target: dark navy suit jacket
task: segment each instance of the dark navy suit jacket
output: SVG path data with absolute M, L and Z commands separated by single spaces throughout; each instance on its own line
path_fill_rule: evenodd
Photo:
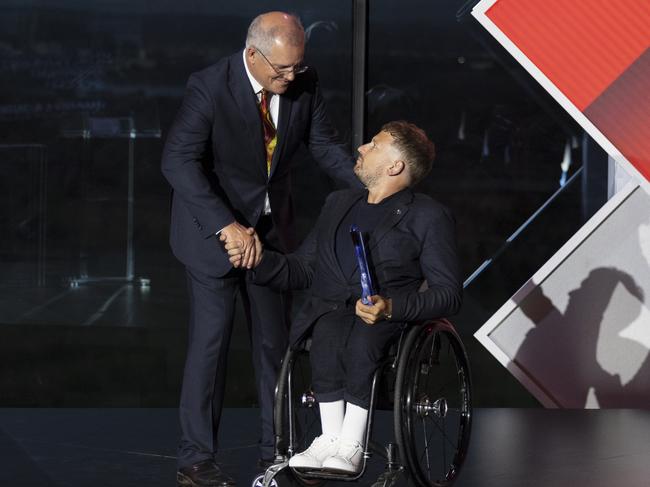
M 398 323 L 451 316 L 459 310 L 462 298 L 462 285 L 456 247 L 454 219 L 446 208 L 429 197 L 406 190 L 395 197 L 391 203 L 384 218 L 370 236 L 367 247 L 370 257 L 376 292 L 384 297 L 392 298 L 392 321 Z M 353 306 L 361 293 L 358 269 L 352 277 L 344 276 L 335 253 L 335 239 L 337 228 L 352 205 L 368 193 L 363 190 L 343 190 L 329 195 L 314 229 L 295 253 L 286 255 L 265 251 L 261 262 L 250 275 L 256 284 L 265 284 L 277 289 L 310 289 L 310 294 L 304 306 L 292 321 L 290 343 L 296 343 L 320 317 L 343 306 Z M 427 285 L 426 290 L 420 290 L 424 281 Z
M 242 52 L 240 51 L 190 76 L 182 106 L 168 135 L 162 158 L 162 171 L 173 188 L 170 240 L 173 252 L 182 263 L 218 278 L 232 269 L 226 253 L 215 240 L 214 233 L 236 220 L 246 226 L 255 226 L 263 210 L 265 195 L 268 190 L 274 226 L 280 239 L 279 250 L 288 251 L 295 248 L 291 224 L 293 216 L 291 196 L 291 159 L 300 144 L 306 144 L 319 165 L 331 176 L 352 186 L 359 186 L 352 170 L 354 160 L 338 141 L 336 132 L 327 118 L 316 74 L 313 70 L 297 75 L 286 93 L 280 96 L 278 142 L 272 161 L 270 178 L 267 173 L 263 139 L 263 131 L 256 98 L 245 70 Z

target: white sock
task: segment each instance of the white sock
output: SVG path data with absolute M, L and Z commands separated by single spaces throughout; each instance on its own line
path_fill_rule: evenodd
M 346 409 L 340 436 L 342 440 L 355 441 L 363 445 L 365 438 L 366 427 L 368 415 L 368 410 L 347 402 Z
M 319 402 L 319 406 L 322 429 L 322 434 L 339 437 L 344 419 L 344 400 L 337 400 L 339 401 L 327 402 Z

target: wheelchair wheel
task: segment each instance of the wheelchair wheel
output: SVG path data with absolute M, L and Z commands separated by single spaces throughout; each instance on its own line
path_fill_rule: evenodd
M 405 339 L 399 358 L 395 391 L 394 430 L 402 461 L 416 485 L 441 487 L 451 485 L 458 475 L 467 451 L 471 428 L 471 386 L 468 362 L 461 340 L 450 323 L 442 320 L 412 327 Z
M 321 432 L 319 408 L 311 388 L 311 372 L 308 353 L 302 350 L 289 350 L 285 356 L 276 388 L 274 417 L 276 436 L 281 436 L 280 447 L 281 453 L 290 457 L 305 450 Z M 299 470 L 291 469 L 294 481 L 299 485 L 308 486 L 316 486 L 324 484 L 322 480 L 306 478 Z

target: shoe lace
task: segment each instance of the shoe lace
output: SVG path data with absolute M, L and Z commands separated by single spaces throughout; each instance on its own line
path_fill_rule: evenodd
M 334 439 L 330 437 L 322 435 L 315 439 L 309 449 L 310 450 L 314 452 L 322 449 L 327 447 Z
M 339 447 L 339 449 L 336 456 L 342 457 L 348 461 L 350 461 L 354 456 L 361 448 L 361 444 L 355 441 L 353 442 L 342 442 Z

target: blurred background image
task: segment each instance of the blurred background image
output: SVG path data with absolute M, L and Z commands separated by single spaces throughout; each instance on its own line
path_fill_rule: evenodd
M 331 118 L 352 152 L 352 63 L 353 19 L 352 2 L 276 1 L 257 0 L 243 4 L 215 1 L 1 1 L 0 6 L 0 313 L 0 407 L 87 407 L 92 406 L 177 407 L 185 350 L 187 310 L 184 270 L 171 254 L 168 243 L 170 189 L 158 167 L 166 134 L 180 105 L 188 75 L 243 47 L 248 24 L 259 12 L 282 9 L 299 15 L 308 34 L 306 63 L 317 68 Z M 474 332 L 607 200 L 607 157 L 585 133 L 467 13 L 468 7 L 458 0 L 402 0 L 397 8 L 391 0 L 373 0 L 369 6 L 366 135 L 374 135 L 387 120 L 406 119 L 424 128 L 436 143 L 438 155 L 432 173 L 416 188 L 450 207 L 456 217 L 462 267 L 466 282 L 464 310 L 453 320 L 465 341 L 475 374 L 475 407 L 535 406 L 539 403 L 471 338 Z M 321 173 L 305 149 L 295 162 L 294 193 L 298 236 L 305 237 L 333 184 Z M 250 350 L 243 314 L 239 313 L 231 345 L 228 373 L 243 379 L 227 381 L 227 407 L 256 406 Z M 300 306 L 301 295 L 295 294 L 294 307 Z

